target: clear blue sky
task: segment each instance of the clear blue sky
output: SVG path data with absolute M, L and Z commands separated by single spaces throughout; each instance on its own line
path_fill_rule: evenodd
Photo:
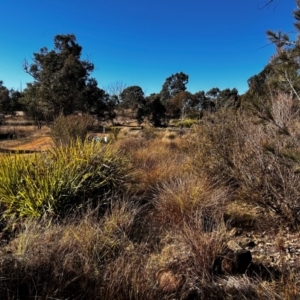
M 87 58 L 96 65 L 92 76 L 97 79 L 99 87 L 102 88 L 116 81 L 121 81 L 127 85 L 139 85 L 147 95 L 159 91 L 166 78 L 177 72 L 183 72 L 189 75 L 188 90 L 193 93 L 202 90 L 206 91 L 213 87 L 226 88 L 237 88 L 242 95 L 247 89 L 247 79 L 261 71 L 275 51 L 274 45 L 266 46 L 268 42 L 265 32 L 268 28 L 272 30 L 294 31 L 292 12 L 296 7 L 295 0 L 274 0 L 275 4 L 266 9 L 258 9 L 268 0 L 187 0 L 183 1 L 173 0 L 112 0 L 1 0 L 0 35 L 0 78 L 6 87 L 19 89 L 21 81 L 24 90 L 26 83 L 34 80 L 22 71 L 22 63 L 25 58 L 30 61 L 34 52 L 38 52 L 43 46 L 53 49 L 53 37 L 58 34 L 74 33 L 83 49 L 83 59 Z

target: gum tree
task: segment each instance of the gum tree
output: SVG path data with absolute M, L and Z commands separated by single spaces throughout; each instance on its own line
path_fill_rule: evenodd
M 94 69 L 94 65 L 87 60 L 81 60 L 82 48 L 76 41 L 75 35 L 71 34 L 65 35 L 56 35 L 54 38 L 54 50 L 49 50 L 45 47 L 38 52 L 33 54 L 33 62 L 31 63 L 25 60 L 23 66 L 24 71 L 33 77 L 34 82 L 29 84 L 24 92 L 23 103 L 25 103 L 27 109 L 34 109 L 31 112 L 35 117 L 42 118 L 50 117 L 51 120 L 61 114 L 68 115 L 78 110 L 83 112 L 87 112 L 94 106 L 95 102 L 104 100 L 93 97 L 96 95 L 100 96 L 104 94 L 100 90 L 97 86 L 96 80 L 90 77 L 91 74 Z M 39 112 L 37 116 L 35 111 Z

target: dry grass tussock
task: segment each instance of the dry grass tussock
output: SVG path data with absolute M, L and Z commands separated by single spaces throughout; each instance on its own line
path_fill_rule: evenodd
M 172 143 L 163 141 L 160 139 L 153 139 L 134 138 L 130 139 L 123 139 L 118 141 L 118 146 L 120 150 L 125 152 L 130 157 L 134 170 L 136 170 L 138 174 L 138 180 L 137 193 L 141 194 L 144 193 L 148 194 L 158 184 L 168 181 L 173 178 L 176 178 L 188 173 L 190 168 L 188 162 L 188 158 L 181 150 L 180 140 L 173 140 Z
M 158 218 L 164 227 L 172 226 L 173 227 L 180 227 L 184 224 L 189 224 L 194 228 L 204 231 L 212 231 L 215 225 L 220 222 L 223 216 L 223 211 L 229 196 L 227 190 L 220 182 L 216 184 L 211 184 L 208 179 L 193 175 L 184 174 L 183 176 L 177 177 L 169 181 L 162 184 L 156 188 L 156 195 L 154 205 Z
M 35 220 L 27 221 L 25 228 L 10 244 L 2 249 L 0 290 L 2 295 L 1 299 L 13 299 L 19 294 L 23 300 L 35 294 L 42 298 L 53 297 L 60 299 L 98 299 L 102 287 L 105 283 L 105 266 L 114 260 L 131 247 L 131 243 L 127 236 L 131 229 L 135 216 L 138 212 L 138 208 L 131 204 L 120 201 L 115 203 L 107 213 L 100 220 L 97 211 L 91 211 L 80 217 L 70 217 L 62 223 Z

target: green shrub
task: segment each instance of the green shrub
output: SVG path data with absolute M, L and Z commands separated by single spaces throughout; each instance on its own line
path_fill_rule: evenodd
M 60 146 L 49 151 L 50 152 L 31 155 L 12 154 L 0 157 L 0 203 L 4 210 L 4 216 L 15 216 L 19 217 L 28 216 L 40 216 L 46 213 L 50 213 L 60 215 L 64 215 L 68 209 L 82 205 L 89 200 L 101 205 L 118 191 L 125 189 L 131 180 L 131 174 L 127 158 L 119 152 L 111 147 L 102 145 L 99 143 L 83 143 L 78 140 L 71 143 L 70 147 Z
M 51 132 L 51 136 L 56 145 L 64 144 L 65 145 L 70 145 L 74 140 L 79 139 L 83 142 L 86 138 L 88 132 L 88 128 L 92 126 L 94 121 L 92 116 L 88 115 L 73 115 L 65 116 L 61 115 L 55 119 Z
M 188 119 L 190 118 L 182 120 L 181 120 L 177 122 L 176 121 L 176 126 L 180 126 L 189 128 L 193 126 L 194 125 L 199 123 L 199 121 L 195 119 Z

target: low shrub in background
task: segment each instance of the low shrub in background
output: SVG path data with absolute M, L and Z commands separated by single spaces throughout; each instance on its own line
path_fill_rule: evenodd
M 147 127 L 143 129 L 142 134 L 143 138 L 145 138 L 147 140 L 155 139 L 158 135 L 157 130 L 155 128 L 151 127 Z
M 181 120 L 175 123 L 176 125 L 177 126 L 190 128 L 191 127 L 194 125 L 198 124 L 199 122 L 200 121 L 196 119 L 192 119 L 188 118 L 188 119 Z
M 108 140 L 113 142 L 118 140 L 118 137 L 121 130 L 121 128 L 115 127 L 111 127 L 109 132 L 109 136 Z
M 94 120 L 91 115 L 73 115 L 65 116 L 61 115 L 55 119 L 52 129 L 50 134 L 55 144 L 58 145 L 64 144 L 65 145 L 71 145 L 72 141 L 78 139 L 83 142 L 87 136 L 88 130 L 93 124 Z
M 115 193 L 119 191 L 124 191 L 131 180 L 131 169 L 127 158 L 109 145 L 103 145 L 99 143 L 89 143 L 78 140 L 73 142 L 67 147 L 62 145 L 52 149 L 48 152 L 31 155 L 12 154 L 0 157 L 0 202 L 2 207 L 4 207 L 4 216 L 15 216 L 19 217 L 30 216 L 40 216 L 46 213 L 52 213 L 60 215 L 66 214 L 67 210 L 75 206 L 83 205 L 89 201 L 96 202 L 103 205 Z

